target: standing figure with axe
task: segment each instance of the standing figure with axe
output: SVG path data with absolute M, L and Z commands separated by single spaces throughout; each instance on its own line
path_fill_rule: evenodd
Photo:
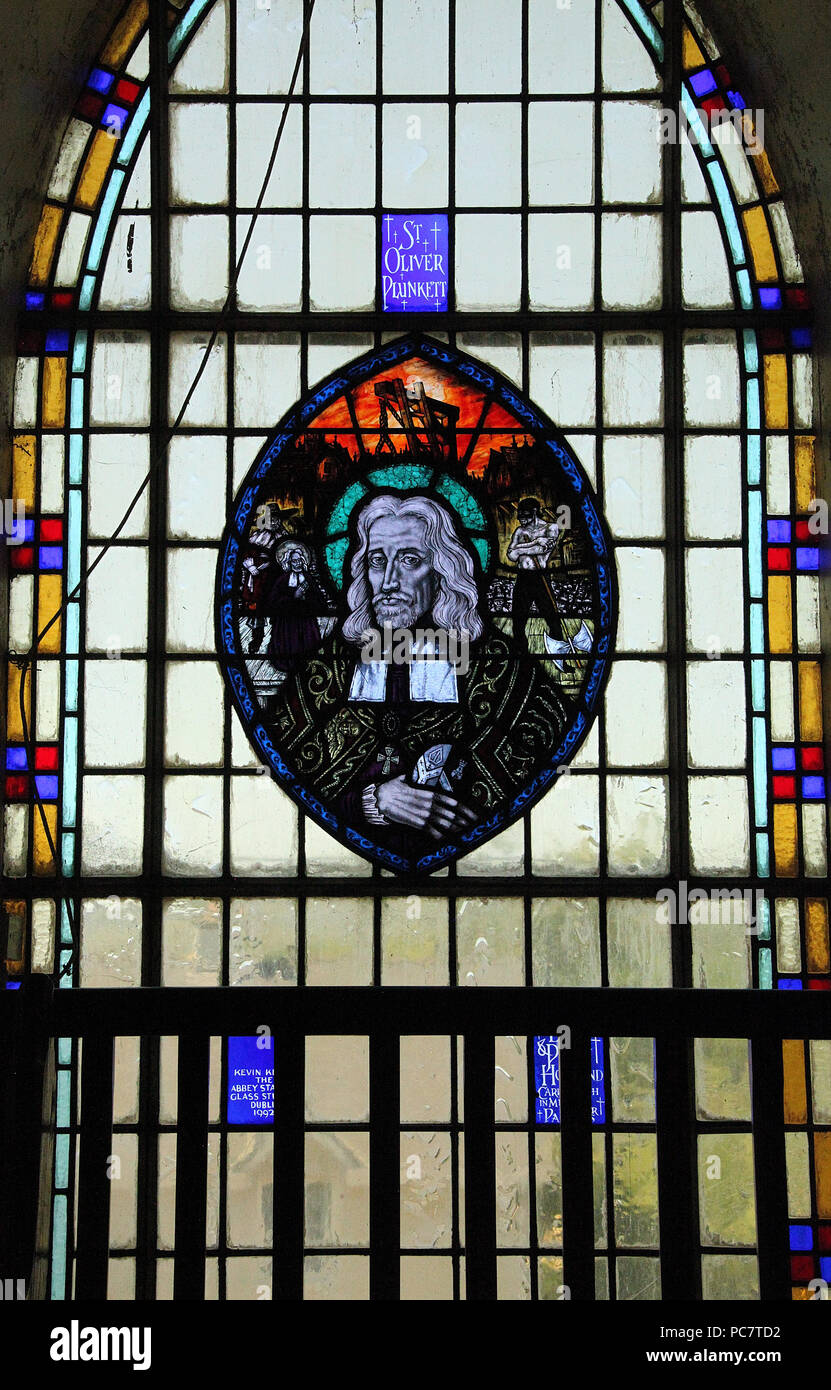
M 557 521 L 545 521 L 540 513 L 540 502 L 535 498 L 524 498 L 517 504 L 518 527 L 514 532 L 508 547 L 507 556 L 517 567 L 512 603 L 513 632 L 516 641 L 530 652 L 526 631 L 526 623 L 535 601 L 540 615 L 545 619 L 552 637 L 561 640 L 565 638 L 561 615 L 557 609 L 547 577 L 548 567 L 560 533 Z

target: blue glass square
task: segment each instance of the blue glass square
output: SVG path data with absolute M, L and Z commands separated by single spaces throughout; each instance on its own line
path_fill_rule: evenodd
M 768 520 L 767 526 L 768 534 L 768 543 L 773 544 L 788 544 L 791 540 L 791 525 L 790 521 L 784 520 Z
M 823 1279 L 831 1284 L 831 1256 L 822 1256 L 819 1261 L 820 1267 L 820 1274 Z
M 53 571 L 60 570 L 62 566 L 63 554 L 63 546 L 55 546 L 47 545 L 39 547 L 39 568 L 44 571 Z
M 760 288 L 759 292 L 760 304 L 763 309 L 777 309 L 782 307 L 782 298 L 781 291 L 777 288 Z
M 8 746 L 6 752 L 6 769 L 13 771 L 26 771 L 28 766 L 27 753 L 24 747 Z
M 710 69 L 695 74 L 690 77 L 690 84 L 697 97 L 703 97 L 717 90 L 717 83 Z
M 11 544 L 31 543 L 34 538 L 34 520 L 27 520 L 19 521 L 16 517 L 12 522 L 8 535 Z
M 802 990 L 803 988 L 802 980 L 788 979 L 780 979 L 778 982 L 778 988 L 781 990 Z
M 94 68 L 90 74 L 87 85 L 93 89 L 101 93 L 105 93 L 109 91 L 114 81 L 114 75 L 98 68 Z
M 746 109 L 746 103 L 741 93 L 737 90 L 728 90 L 727 94 L 734 108 L 743 111 Z
M 111 103 L 106 108 L 102 116 L 101 121 L 102 126 L 114 134 L 120 135 L 124 124 L 128 117 L 128 113 L 126 109 Z
M 796 756 L 795 749 L 787 747 L 776 748 L 775 746 L 772 750 L 772 765 L 774 770 L 778 772 L 795 771 L 796 767 Z
M 795 1252 L 798 1251 L 811 1251 L 813 1248 L 813 1231 L 810 1225 L 795 1224 L 790 1226 L 790 1250 Z
M 45 302 L 45 297 L 43 293 L 37 292 L 27 292 L 25 298 L 25 305 L 27 309 L 32 310 L 43 309 Z
M 448 218 L 446 214 L 386 214 L 382 219 L 382 289 L 383 309 L 388 312 L 443 311 L 447 309 L 449 280 L 448 237 Z
M 42 801 L 55 801 L 58 796 L 58 776 L 45 774 L 36 776 L 35 781 L 37 792 Z
M 274 1054 L 273 1039 L 263 1036 L 229 1036 L 228 1041 L 227 1118 L 229 1124 L 260 1125 L 274 1123 Z
M 21 982 L 7 982 L 5 986 L 7 990 L 19 990 L 21 987 Z
M 69 335 L 68 331 L 58 330 L 47 331 L 45 349 L 47 353 L 67 353 L 69 344 Z
M 808 547 L 797 547 L 796 554 L 796 564 L 797 570 L 813 572 L 818 571 L 820 566 L 820 552 L 818 548 Z
M 822 776 L 804 776 L 802 779 L 802 795 L 805 800 L 824 800 L 825 796 L 825 778 Z
M 813 335 L 810 329 L 804 328 L 802 329 L 793 329 L 791 335 L 792 346 L 795 348 L 811 349 L 813 344 Z

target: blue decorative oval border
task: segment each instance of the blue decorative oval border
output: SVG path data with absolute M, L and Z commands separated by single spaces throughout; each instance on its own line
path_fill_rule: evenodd
M 515 386 L 491 368 L 425 335 L 410 334 L 367 354 L 331 375 L 306 399 L 294 406 L 280 421 L 273 436 L 255 460 L 239 492 L 220 547 L 216 587 L 216 635 L 218 655 L 247 734 L 276 781 L 302 809 L 345 846 L 391 871 L 430 873 L 483 844 L 515 820 L 551 787 L 566 759 L 571 759 L 588 733 L 609 670 L 617 613 L 617 584 L 611 546 L 591 485 L 551 421 L 517 393 Z M 234 620 L 234 598 L 238 588 L 240 556 L 247 540 L 250 516 L 263 481 L 297 435 L 335 398 L 378 372 L 416 355 L 437 363 L 480 386 L 527 425 L 528 430 L 550 449 L 572 490 L 587 527 L 594 553 L 599 599 L 594 663 L 576 708 L 575 717 L 548 763 L 509 803 L 463 836 L 414 861 L 399 856 L 340 820 L 288 767 L 259 718 L 259 709 L 238 644 Z

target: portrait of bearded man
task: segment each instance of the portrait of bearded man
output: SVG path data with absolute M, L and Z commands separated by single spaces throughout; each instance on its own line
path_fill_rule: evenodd
M 379 493 L 359 513 L 349 568 L 351 580 L 346 596 L 347 616 L 289 676 L 281 688 L 268 726 L 303 783 L 341 814 L 344 821 L 397 854 L 424 853 L 481 821 L 520 790 L 555 751 L 569 722 L 568 702 L 540 661 L 526 654 L 482 614 L 472 555 L 456 534 L 450 511 L 432 498 Z M 407 662 L 367 659 L 367 638 L 389 629 L 414 635 L 414 650 Z M 419 652 L 418 636 L 425 631 L 454 639 L 453 643 L 437 641 L 433 652 Z M 464 668 L 435 654 L 461 645 L 466 649 Z

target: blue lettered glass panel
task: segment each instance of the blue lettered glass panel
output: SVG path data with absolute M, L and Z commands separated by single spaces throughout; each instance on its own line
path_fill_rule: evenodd
M 227 1118 L 228 1124 L 247 1125 L 272 1124 L 274 1117 L 274 1061 L 273 1038 L 263 1036 L 231 1036 L 228 1040 Z
M 448 286 L 448 219 L 446 214 L 422 214 L 408 215 L 385 215 L 382 222 L 382 297 L 384 311 L 443 311 L 447 309 Z
M 563 1039 L 558 1035 L 534 1037 L 534 1064 L 536 1099 L 536 1123 L 559 1125 L 561 1116 L 559 1048 Z M 602 1038 L 592 1038 L 591 1043 L 591 1090 L 592 1124 L 603 1125 L 606 1119 L 604 1046 Z

